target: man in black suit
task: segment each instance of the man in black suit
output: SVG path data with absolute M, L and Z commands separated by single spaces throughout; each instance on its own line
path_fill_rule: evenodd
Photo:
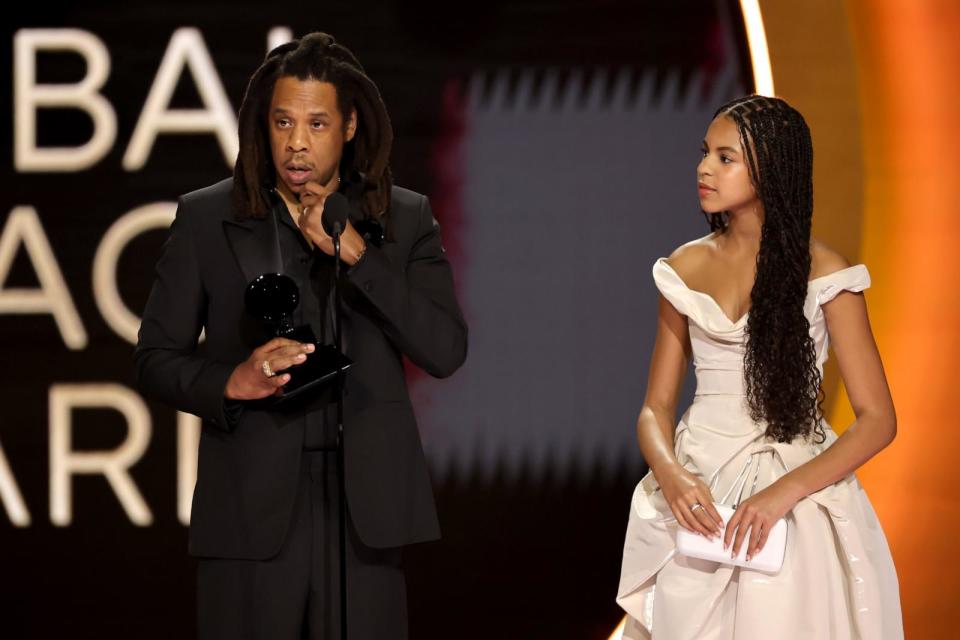
M 393 132 L 379 93 L 354 56 L 327 34 L 315 33 L 273 50 L 251 79 L 240 112 L 240 151 L 233 178 L 182 196 L 143 317 L 135 358 L 139 385 L 145 394 L 203 419 L 190 537 L 190 552 L 198 558 L 198 625 L 200 638 L 338 638 L 337 416 L 330 388 L 277 404 L 291 371 L 304 362 L 315 346 L 274 337 L 244 309 L 245 286 L 262 273 L 281 272 L 295 280 L 301 295 L 293 324 L 309 324 L 322 342 L 332 342 L 333 243 L 320 222 L 325 197 L 338 190 L 350 198 L 350 217 L 341 238 L 342 340 L 352 362 L 344 387 L 349 627 L 351 638 L 406 638 L 406 598 L 399 552 L 404 545 L 440 537 L 427 468 L 404 378 L 402 356 L 437 378 L 451 375 L 466 358 L 467 328 L 454 294 L 452 275 L 429 204 L 424 196 L 393 186 L 388 161 Z

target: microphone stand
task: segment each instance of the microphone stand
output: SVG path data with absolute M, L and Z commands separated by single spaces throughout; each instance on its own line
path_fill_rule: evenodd
M 336 382 L 337 414 L 337 467 L 338 489 L 339 549 L 340 618 L 341 640 L 347 640 L 347 588 L 346 515 L 345 460 L 343 417 L 344 375 L 342 355 L 341 312 L 340 268 L 341 246 L 340 238 L 342 230 L 341 222 L 337 221 L 334 225 L 332 238 L 334 247 L 334 338 L 338 361 Z

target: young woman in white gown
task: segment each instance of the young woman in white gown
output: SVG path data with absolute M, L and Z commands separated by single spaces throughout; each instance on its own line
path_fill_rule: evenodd
M 651 470 L 636 487 L 630 510 L 617 602 L 629 613 L 624 638 L 665 640 L 756 639 L 891 639 L 903 637 L 897 577 L 881 525 L 853 472 L 890 443 L 897 433 L 895 411 L 861 293 L 871 282 L 865 265 L 850 266 L 840 255 L 811 238 L 812 198 L 812 145 L 803 116 L 782 100 L 751 95 L 720 107 L 706 134 L 697 173 L 701 205 L 713 232 L 656 261 L 652 274 L 660 293 L 658 325 L 646 395 L 637 426 L 640 448 Z M 723 540 L 732 555 L 745 546 L 750 557 L 764 547 L 769 528 L 783 516 L 788 524 L 784 562 L 778 573 L 768 573 L 680 555 L 674 544 L 678 527 Z M 820 382 L 830 342 L 857 420 L 839 438 L 822 418 Z M 698 381 L 693 402 L 675 426 L 677 400 L 691 355 Z M 725 529 L 713 502 L 738 485 L 744 488 L 739 505 Z

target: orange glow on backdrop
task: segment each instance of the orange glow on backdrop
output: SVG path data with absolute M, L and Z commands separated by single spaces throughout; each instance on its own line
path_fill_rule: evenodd
M 952 366 L 960 360 L 960 249 L 955 191 L 958 185 L 956 158 L 960 135 L 956 106 L 960 101 L 960 5 L 952 0 L 852 0 L 848 5 L 859 67 L 866 183 L 861 258 L 873 271 L 875 287 L 868 295 L 873 322 L 898 411 L 899 434 L 894 444 L 859 473 L 883 522 L 897 564 L 907 638 L 943 638 L 956 633 L 960 580 L 952 544 L 960 519 L 960 507 L 955 476 L 960 447 Z

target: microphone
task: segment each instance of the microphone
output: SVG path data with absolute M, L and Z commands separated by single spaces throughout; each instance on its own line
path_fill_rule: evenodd
M 325 199 L 321 218 L 322 226 L 327 233 L 332 236 L 340 234 L 345 227 L 348 219 L 349 209 L 348 201 L 346 197 L 338 192 L 334 192 Z
M 334 270 L 332 284 L 333 303 L 331 306 L 333 321 L 334 353 L 339 357 L 335 390 L 337 414 L 337 471 L 339 500 L 338 505 L 340 564 L 340 593 L 341 637 L 347 639 L 347 618 L 346 529 L 346 496 L 344 408 L 344 375 L 346 371 L 342 337 L 342 288 L 340 282 L 341 260 L 341 233 L 347 224 L 349 209 L 347 197 L 338 192 L 334 192 L 325 198 L 321 219 L 321 223 L 325 231 L 332 237 L 333 245 Z

